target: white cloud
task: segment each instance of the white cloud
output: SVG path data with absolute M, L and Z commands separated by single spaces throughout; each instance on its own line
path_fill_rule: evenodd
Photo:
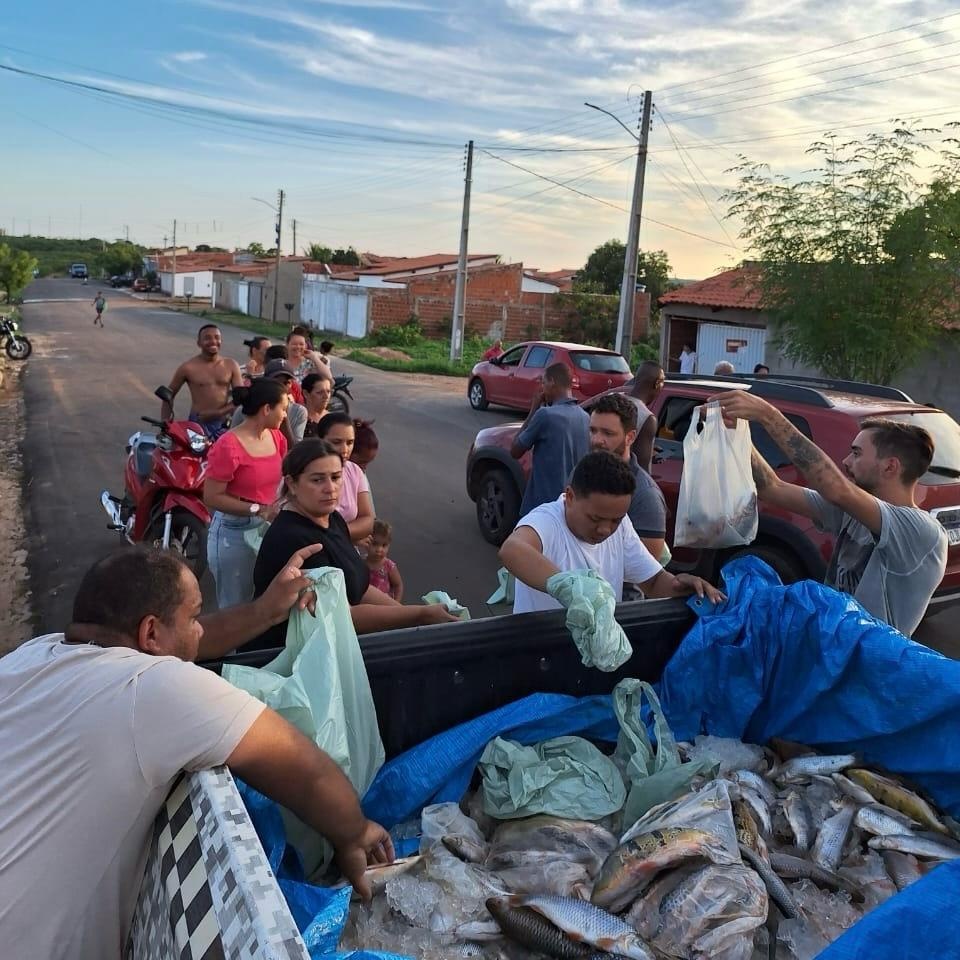
M 208 56 L 207 53 L 199 51 L 183 51 L 169 55 L 169 59 L 181 63 L 192 63 L 206 60 Z

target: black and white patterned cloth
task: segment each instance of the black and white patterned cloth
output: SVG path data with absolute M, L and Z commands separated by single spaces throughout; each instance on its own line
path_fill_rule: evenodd
M 310 959 L 230 774 L 224 767 L 183 776 L 174 787 L 158 817 L 126 952 L 127 960 L 304 960 Z

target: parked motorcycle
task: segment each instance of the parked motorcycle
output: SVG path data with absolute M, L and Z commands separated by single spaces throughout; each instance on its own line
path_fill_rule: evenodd
M 352 402 L 353 398 L 350 392 L 349 387 L 354 378 L 350 376 L 341 375 L 334 378 L 333 389 L 327 408 L 329 412 L 341 412 L 349 414 L 349 403 L 343 396 L 349 397 Z
M 4 345 L 7 356 L 14 360 L 25 360 L 32 354 L 32 344 L 28 338 L 19 332 L 19 326 L 16 319 L 12 316 L 0 318 L 0 340 Z
M 159 421 L 145 416 L 140 419 L 158 429 L 157 433 L 139 431 L 131 436 L 126 448 L 128 455 L 124 471 L 124 494 L 121 499 L 104 490 L 99 500 L 110 521 L 108 528 L 119 532 L 128 542 L 152 544 L 156 547 L 177 552 L 200 579 L 207 566 L 206 539 L 211 516 L 203 501 L 202 494 L 207 464 L 206 456 L 211 443 L 198 424 L 188 421 Z M 172 405 L 173 398 L 168 387 L 160 387 L 155 392 L 156 396 Z

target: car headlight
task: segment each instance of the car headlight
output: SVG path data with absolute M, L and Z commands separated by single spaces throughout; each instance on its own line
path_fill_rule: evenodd
M 209 439 L 204 435 L 192 430 L 187 430 L 189 447 L 195 454 L 201 454 L 205 452 L 209 444 Z

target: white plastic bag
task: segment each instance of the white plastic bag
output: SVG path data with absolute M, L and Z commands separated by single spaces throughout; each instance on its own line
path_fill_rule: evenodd
M 307 571 L 317 595 L 316 616 L 307 610 L 291 612 L 285 648 L 275 659 L 261 668 L 229 664 L 223 666 L 222 677 L 265 703 L 309 737 L 335 761 L 362 797 L 385 759 L 369 682 L 350 614 L 342 571 L 335 568 L 321 568 Z M 300 852 L 308 876 L 328 861 L 330 851 L 321 837 L 282 807 L 289 842 Z
M 748 545 L 755 539 L 758 527 L 757 494 L 751 466 L 752 442 L 748 422 L 738 419 L 735 428 L 725 427 L 717 402 L 696 408 L 684 441 L 684 462 L 679 492 L 674 547 L 723 548 Z M 702 411 L 704 420 L 698 419 Z

